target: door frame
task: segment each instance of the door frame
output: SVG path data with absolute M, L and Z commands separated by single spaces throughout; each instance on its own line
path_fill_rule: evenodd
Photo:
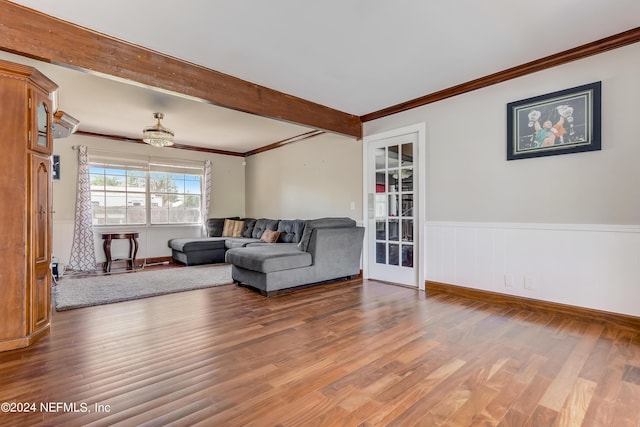
M 426 268 L 426 237 L 425 226 L 427 193 L 426 180 L 426 122 L 419 123 L 370 135 L 364 137 L 362 146 L 363 178 L 363 218 L 362 222 L 365 227 L 365 233 L 363 249 L 363 278 L 369 278 L 369 257 L 374 255 L 369 253 L 369 240 L 373 233 L 368 226 L 373 204 L 368 192 L 370 178 L 373 174 L 368 159 L 368 148 L 370 144 L 385 139 L 410 134 L 417 134 L 417 167 L 414 165 L 414 176 L 417 175 L 417 189 L 414 194 L 417 199 L 417 212 L 414 216 L 414 226 L 416 230 L 416 240 L 414 248 L 417 252 L 417 256 L 413 260 L 417 260 L 416 273 L 417 289 L 425 290 Z

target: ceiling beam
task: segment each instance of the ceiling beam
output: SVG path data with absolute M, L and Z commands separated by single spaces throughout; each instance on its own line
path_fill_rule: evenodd
M 443 100 L 452 97 L 506 81 L 594 55 L 635 43 L 640 41 L 640 27 L 624 32 L 577 47 L 489 75 L 439 91 L 367 114 L 360 117 L 362 122 L 367 122 Z
M 11 2 L 0 0 L 0 49 L 13 53 L 60 65 L 98 73 L 198 99 L 216 105 L 260 116 L 298 124 L 304 126 L 358 138 L 362 138 L 362 124 L 359 117 L 255 84 L 120 40 L 76 25 Z

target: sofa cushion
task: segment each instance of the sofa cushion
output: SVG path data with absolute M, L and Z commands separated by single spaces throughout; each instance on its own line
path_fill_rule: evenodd
M 280 235 L 280 231 L 274 231 L 267 229 L 265 229 L 260 239 L 262 241 L 268 243 L 276 243 Z
M 225 249 L 225 239 L 217 237 L 210 237 L 206 238 L 180 238 L 170 239 L 168 242 L 168 246 L 174 250 L 181 252 L 198 251 L 202 251 L 214 249 Z
M 244 227 L 244 221 L 240 220 L 236 220 L 226 219 L 224 222 L 222 237 L 242 237 L 242 231 Z
M 227 218 L 209 218 L 206 223 L 207 235 L 210 237 L 221 237 L 223 231 L 225 219 L 239 220 L 239 217 L 231 217 Z
M 356 226 L 356 221 L 347 217 L 329 217 L 327 218 L 323 218 L 306 221 L 304 230 L 298 246 L 301 250 L 306 251 L 308 247 L 310 239 L 313 229 L 320 228 L 350 228 Z
M 283 245 L 283 248 L 276 244 L 271 246 L 254 246 L 227 250 L 225 257 L 226 262 L 233 264 L 238 267 L 263 273 L 270 273 L 276 271 L 288 270 L 298 268 L 307 267 L 312 264 L 312 258 L 310 253 L 301 251 L 296 247 L 288 245 Z
M 297 219 L 295 220 L 280 220 L 277 229 L 280 233 L 279 237 L 278 242 L 285 243 L 297 243 L 301 240 L 305 225 L 305 221 Z
M 264 218 L 261 218 L 256 221 L 251 237 L 255 239 L 260 239 L 265 229 L 269 229 L 275 231 L 277 230 L 279 220 L 268 219 Z
M 265 247 L 274 246 L 278 245 L 278 248 L 283 248 L 287 246 L 291 247 L 291 248 L 299 250 L 298 245 L 297 243 L 267 243 L 261 240 L 253 242 L 251 242 L 246 244 L 245 246 L 248 247 L 261 246 Z
M 253 243 L 262 242 L 260 239 L 246 238 L 226 238 L 225 243 L 225 247 L 228 249 L 245 247 L 246 246 Z
M 244 226 L 242 232 L 242 237 L 247 238 L 252 238 L 252 235 L 253 231 L 256 221 L 256 219 L 252 218 L 245 218 L 243 219 L 244 223 Z

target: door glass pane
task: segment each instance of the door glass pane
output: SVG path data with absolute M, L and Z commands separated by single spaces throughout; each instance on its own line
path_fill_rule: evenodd
M 401 149 L 402 153 L 402 157 L 401 166 L 412 166 L 413 164 L 413 143 L 408 143 L 406 144 L 402 144 Z
M 386 165 L 385 158 L 386 160 L 385 152 L 385 148 L 378 148 L 380 149 L 376 149 L 375 158 L 375 166 L 376 170 L 378 170 L 385 169 Z
M 385 175 L 387 175 L 383 172 L 376 172 L 376 193 L 386 192 Z
M 409 192 L 413 191 L 413 170 L 408 168 L 402 168 L 401 171 L 401 176 L 402 180 L 401 183 L 402 191 L 405 192 Z
M 388 216 L 392 216 L 395 217 L 399 216 L 399 195 L 395 194 L 396 195 L 390 195 L 388 196 L 389 200 L 388 212 Z
M 413 245 L 402 245 L 402 266 L 405 267 L 413 267 Z
M 386 244 L 384 243 L 377 242 L 376 245 L 376 263 L 382 264 L 386 264 Z
M 397 170 L 392 170 L 388 171 L 388 192 L 395 192 L 399 191 L 399 185 L 398 187 L 399 179 L 399 170 L 395 169 Z
M 389 246 L 389 260 L 388 264 L 391 265 L 399 265 L 399 245 L 397 244 L 390 243 Z
M 388 147 L 388 164 L 387 169 L 396 168 L 399 166 L 399 154 L 398 156 L 399 147 L 397 146 L 392 146 Z
M 389 233 L 388 240 L 394 241 L 398 241 L 399 239 L 399 221 L 396 219 L 390 219 L 389 222 Z
M 386 240 L 386 221 L 384 220 L 377 220 L 376 223 L 376 240 Z
M 402 216 L 405 217 L 409 217 L 413 216 L 413 194 L 403 194 L 402 197 Z
M 413 219 L 403 219 L 402 222 L 402 241 L 405 242 L 413 242 Z
M 387 215 L 387 205 L 386 201 L 388 197 L 383 194 L 381 195 L 376 195 L 375 198 L 375 217 L 386 217 Z

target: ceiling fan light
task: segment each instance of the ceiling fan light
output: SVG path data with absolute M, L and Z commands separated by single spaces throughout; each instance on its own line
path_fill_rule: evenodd
M 148 144 L 157 147 L 173 146 L 174 133 L 173 131 L 165 127 L 160 123 L 164 116 L 162 113 L 154 113 L 154 117 L 157 119 L 157 123 L 151 126 L 147 127 L 143 130 L 143 141 Z

